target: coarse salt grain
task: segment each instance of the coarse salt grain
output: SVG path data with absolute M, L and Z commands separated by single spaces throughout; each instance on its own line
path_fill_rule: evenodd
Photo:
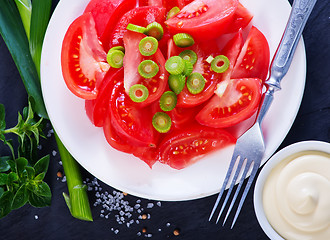
M 33 217 L 37 220 L 39 218 L 38 215 L 36 215 Z

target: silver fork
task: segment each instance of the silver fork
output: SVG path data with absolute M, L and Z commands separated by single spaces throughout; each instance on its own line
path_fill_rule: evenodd
M 265 151 L 265 145 L 261 128 L 261 123 L 273 100 L 274 92 L 281 89 L 280 82 L 288 70 L 290 65 L 296 48 L 307 20 L 317 0 L 294 0 L 289 19 L 281 40 L 271 64 L 270 71 L 270 77 L 266 80 L 267 91 L 263 94 L 262 103 L 258 112 L 255 124 L 237 140 L 233 155 L 226 176 L 219 194 L 209 218 L 211 220 L 217 208 L 228 183 L 233 174 L 230 186 L 223 203 L 216 221 L 217 224 L 225 208 L 234 187 L 239 178 L 239 183 L 226 214 L 223 224 L 224 225 L 233 207 L 245 179 L 250 170 L 251 173 L 239 203 L 231 227 L 233 228 L 248 192 L 250 188 L 258 170 Z

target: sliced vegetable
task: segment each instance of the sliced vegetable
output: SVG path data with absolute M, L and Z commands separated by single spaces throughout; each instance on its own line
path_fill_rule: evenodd
M 115 68 L 119 68 L 123 66 L 123 62 L 124 54 L 121 50 L 114 50 L 110 49 L 107 55 L 107 61 L 111 67 Z
M 145 33 L 146 32 L 146 28 L 144 27 L 129 23 L 130 24 L 128 24 L 126 29 L 132 31 L 141 33 Z
M 183 75 L 188 76 L 192 73 L 193 69 L 193 66 L 190 61 L 188 61 L 184 60 L 185 66 L 183 73 Z
M 171 91 L 167 91 L 161 96 L 160 101 L 160 108 L 164 111 L 170 111 L 174 109 L 176 105 L 177 101 L 177 97 L 175 93 Z
M 165 113 L 161 112 L 157 112 L 153 117 L 152 122 L 153 125 L 156 130 L 161 133 L 165 133 L 169 131 L 171 127 L 171 118 Z
M 176 46 L 184 48 L 184 47 L 188 47 L 192 46 L 195 42 L 193 38 L 190 34 L 184 33 L 178 33 L 173 36 L 173 39 Z
M 185 65 L 184 61 L 181 57 L 177 56 L 173 56 L 168 59 L 165 64 L 165 69 L 171 74 L 177 75 L 182 73 L 185 67 Z
M 204 90 L 205 84 L 205 80 L 201 73 L 194 72 L 187 78 L 187 82 L 186 84 L 189 92 L 193 94 L 197 94 Z
M 146 28 L 146 31 L 144 33 L 157 39 L 157 40 L 161 40 L 163 36 L 164 32 L 162 25 L 157 22 L 152 22 L 154 23 L 150 23 Z
M 150 60 L 145 60 L 141 62 L 138 67 L 138 71 L 141 76 L 145 78 L 151 78 L 155 76 L 158 72 L 159 71 L 159 67 L 154 61 Z
M 186 81 L 186 79 L 184 75 L 183 74 L 179 74 L 177 75 L 170 75 L 168 79 L 168 83 L 170 88 L 175 94 L 179 94 L 183 89 L 185 85 Z
M 125 48 L 122 46 L 114 46 L 116 47 L 112 47 L 109 51 L 114 50 L 119 50 L 123 52 L 124 54 L 125 52 Z
M 158 42 L 156 38 L 152 37 L 149 36 L 142 39 L 139 44 L 139 49 L 140 53 L 144 56 L 150 56 L 154 54 L 157 51 L 158 47 Z
M 226 71 L 229 67 L 230 63 L 229 59 L 226 56 L 222 55 L 218 55 L 212 60 L 211 65 L 212 70 L 218 73 L 222 73 Z
M 167 20 L 171 18 L 176 15 L 176 14 L 180 12 L 180 8 L 176 6 L 172 8 L 168 13 L 166 19 Z
M 191 62 L 193 66 L 197 61 L 197 54 L 192 50 L 185 50 L 183 51 L 178 55 L 183 59 Z
M 145 101 L 148 97 L 149 93 L 148 89 L 143 85 L 141 84 L 136 84 L 132 86 L 129 91 L 129 95 L 132 101 L 137 102 L 141 102 Z

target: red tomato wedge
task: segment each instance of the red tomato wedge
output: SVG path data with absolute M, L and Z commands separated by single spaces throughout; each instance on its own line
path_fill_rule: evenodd
M 234 14 L 232 22 L 230 25 L 230 27 L 228 27 L 226 33 L 234 33 L 246 27 L 251 21 L 253 17 L 253 16 L 240 2 Z
M 175 128 L 179 129 L 186 128 L 188 124 L 196 123 L 195 118 L 195 117 L 200 110 L 202 109 L 202 105 L 199 105 L 199 106 L 187 108 L 184 108 L 176 107 L 171 111 L 169 113 L 170 116 L 172 121 L 172 126 Z
M 119 136 L 124 140 L 136 146 L 148 147 L 152 146 L 152 147 L 156 146 L 158 135 L 152 125 L 152 117 L 153 117 L 151 109 L 149 107 L 141 108 L 136 107 L 136 103 L 132 102 L 125 92 L 124 87 L 123 81 L 119 81 L 119 82 L 115 84 L 113 89 L 111 93 L 110 102 L 110 106 L 111 122 L 113 126 L 117 131 Z
M 162 141 L 159 147 L 160 157 L 160 162 L 167 164 L 173 168 L 178 169 L 184 168 L 193 163 L 199 159 L 206 154 L 211 152 L 225 147 L 231 144 L 235 144 L 236 139 L 232 136 L 226 131 L 221 129 L 213 129 L 198 125 L 194 125 L 188 129 L 180 130 L 173 132 Z
M 229 59 L 230 63 L 229 67 L 222 75 L 222 80 L 224 81 L 228 81 L 231 77 L 232 72 L 237 59 L 243 45 L 243 43 L 242 30 L 239 30 L 237 34 L 229 41 L 221 51 L 221 54 L 225 56 Z
M 107 73 L 105 76 L 101 86 L 100 85 L 100 90 L 96 99 L 92 100 L 86 100 L 85 105 L 86 112 L 91 121 L 94 125 L 98 127 L 102 127 L 104 125 L 104 121 L 107 114 L 110 97 L 110 94 L 109 94 L 112 90 L 114 86 L 118 81 L 122 81 L 123 69 L 121 68 L 119 69 L 111 68 Z
M 187 5 L 176 15 L 169 19 L 165 22 L 169 29 L 171 33 L 178 33 L 182 32 L 190 34 L 194 37 L 195 40 L 202 41 L 213 39 L 217 37 L 226 32 L 227 27 L 229 27 L 233 19 L 234 14 L 238 5 L 238 0 L 195 0 Z
M 63 77 L 67 86 L 70 90 L 73 93 L 77 96 L 84 99 L 96 99 L 98 92 L 98 87 L 109 68 L 109 66 L 106 60 L 106 54 L 103 49 L 98 40 L 93 17 L 91 13 L 85 13 L 76 19 L 70 26 L 64 38 L 62 46 L 61 59 L 62 71 Z
M 102 24 L 106 24 L 103 32 L 100 36 L 99 34 L 100 40 L 102 42 L 105 49 L 107 52 L 109 49 L 109 44 L 111 40 L 112 35 L 116 25 L 123 16 L 126 13 L 132 9 L 136 7 L 136 0 L 110 0 L 115 7 L 111 13 L 111 15 L 108 20 Z
M 127 26 L 129 23 L 145 27 L 149 24 L 156 21 L 156 22 L 163 23 L 165 19 L 165 8 L 147 6 L 145 7 L 141 7 L 135 8 L 131 10 L 124 14 L 116 25 L 111 34 L 109 37 L 110 41 L 109 42 L 110 48 L 114 46 L 121 45 L 123 45 L 123 37 L 125 32 L 127 32 Z
M 233 73 L 231 78 L 261 78 L 264 82 L 267 77 L 270 59 L 269 45 L 265 37 L 257 28 L 253 26 L 250 31 L 234 67 Z
M 240 79 L 231 79 L 224 92 L 220 98 L 216 93 L 212 98 L 202 110 L 197 114 L 196 119 L 200 124 L 211 127 L 216 128 L 223 128 L 232 126 L 239 123 L 248 118 L 255 112 L 258 108 L 262 93 L 262 85 L 260 79 L 254 78 L 244 78 Z
M 124 35 L 125 56 L 124 57 L 124 85 L 125 91 L 128 95 L 130 87 L 136 84 L 142 84 L 147 87 L 149 91 L 149 95 L 147 99 L 143 102 L 139 103 L 139 107 L 145 106 L 151 103 L 160 98 L 160 97 L 164 91 L 167 84 L 168 73 L 165 69 L 165 61 L 164 57 L 159 49 L 157 49 L 156 53 L 148 57 L 142 56 L 139 50 L 139 43 L 146 35 L 139 33 L 131 31 L 127 31 Z M 143 78 L 138 72 L 138 65 L 144 60 L 152 60 L 158 65 L 159 69 L 158 73 L 153 77 L 149 79 Z

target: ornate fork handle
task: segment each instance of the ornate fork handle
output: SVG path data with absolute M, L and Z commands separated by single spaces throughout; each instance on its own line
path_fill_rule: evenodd
M 305 25 L 310 14 L 317 0 L 295 0 L 293 4 L 292 9 L 287 25 L 286 29 L 283 35 L 280 43 L 272 62 L 270 72 L 270 78 L 265 82 L 270 86 L 274 87 L 275 91 L 280 89 L 280 82 L 283 77 L 287 72 L 292 61 L 293 56 L 298 43 Z
M 263 97 L 263 101 L 258 114 L 257 122 L 260 124 L 263 118 L 271 104 L 273 99 L 274 92 L 281 89 L 280 84 L 281 80 L 287 72 L 291 64 L 294 54 L 296 48 L 300 39 L 302 32 L 312 10 L 317 0 L 295 0 L 293 3 L 292 9 L 286 28 L 284 32 L 281 40 L 271 64 L 270 71 L 270 76 L 266 83 L 269 86 Z

